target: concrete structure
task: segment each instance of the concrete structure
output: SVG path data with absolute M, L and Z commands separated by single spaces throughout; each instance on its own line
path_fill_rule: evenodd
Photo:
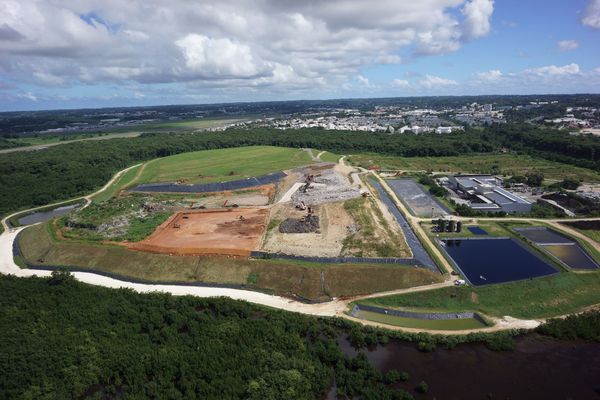
M 502 179 L 489 175 L 458 175 L 449 177 L 448 184 L 451 188 L 462 194 L 469 199 L 468 206 L 475 210 L 485 212 L 527 213 L 531 211 L 532 203 L 502 188 Z

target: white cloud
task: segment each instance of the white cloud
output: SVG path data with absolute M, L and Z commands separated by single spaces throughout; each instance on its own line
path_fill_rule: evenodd
M 39 82 L 44 85 L 53 86 L 60 86 L 65 84 L 65 80 L 62 78 L 43 71 L 38 71 L 33 73 L 33 76 L 38 79 Z
M 578 64 L 573 63 L 560 66 L 554 65 L 543 66 L 512 72 L 502 72 L 498 70 L 475 73 L 472 78 L 464 83 L 464 87 L 468 88 L 467 93 L 477 94 L 488 93 L 500 94 L 553 93 L 596 92 L 600 91 L 600 68 L 588 70 L 582 70 Z
M 381 55 L 375 58 L 375 63 L 380 64 L 399 64 L 403 61 L 401 57 L 397 55 L 392 54 L 390 55 Z
M 475 39 L 486 35 L 490 30 L 490 18 L 494 10 L 494 0 L 471 0 L 466 3 L 462 10 L 462 12 L 465 17 L 463 24 L 463 32 L 466 38 L 471 39 Z
M 214 39 L 202 35 L 194 34 L 190 34 L 174 42 L 178 46 L 184 57 L 186 66 L 200 77 L 209 79 L 221 77 L 229 77 L 244 78 L 255 76 L 259 74 L 259 69 L 249 47 L 245 45 L 234 42 L 228 38 Z
M 262 0 L 254 3 L 243 0 L 205 0 L 201 2 L 182 0 L 2 0 L 0 4 L 0 68 L 11 81 L 39 84 L 71 85 L 111 82 L 121 84 L 133 81 L 144 84 L 180 82 L 217 90 L 270 86 L 275 90 L 308 90 L 325 87 L 336 89 L 372 64 L 398 64 L 404 61 L 398 54 L 404 51 L 414 56 L 446 53 L 458 50 L 465 41 L 481 37 L 489 31 L 493 5 L 492 0 L 425 0 L 408 2 L 393 0 L 379 0 L 375 6 L 371 0 L 302 1 Z
M 479 80 L 486 81 L 496 81 L 502 78 L 503 76 L 502 72 L 499 70 L 491 70 L 484 72 L 480 72 L 476 74 L 476 78 Z
M 431 89 L 443 87 L 454 86 L 458 85 L 457 81 L 440 77 L 427 74 L 424 79 L 420 81 L 420 85 L 428 89 Z
M 358 75 L 356 78 L 359 84 L 360 85 L 366 87 L 370 87 L 370 83 L 368 78 L 367 78 L 362 75 Z
M 588 3 L 581 20 L 582 24 L 589 27 L 596 29 L 600 29 L 600 0 L 588 0 Z
M 27 93 L 23 93 L 16 95 L 20 98 L 35 102 L 38 101 L 38 97 L 34 94 L 30 92 L 25 92 Z
M 392 87 L 393 86 L 397 88 L 405 88 L 410 86 L 410 84 L 407 80 L 397 79 L 393 79 L 392 83 Z
M 559 51 L 570 51 L 575 50 L 580 47 L 579 46 L 579 42 L 575 40 L 562 40 L 557 43 L 557 47 Z
M 529 74 L 540 76 L 550 76 L 555 77 L 562 76 L 575 75 L 580 73 L 580 69 L 579 65 L 575 63 L 572 63 L 567 65 L 561 66 L 552 65 L 535 68 L 525 70 L 524 73 Z

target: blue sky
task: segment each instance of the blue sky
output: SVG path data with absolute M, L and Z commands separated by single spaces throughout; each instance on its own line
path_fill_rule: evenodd
M 59 0 L 51 2 L 39 0 L 4 0 L 0 5 L 0 111 L 66 108 L 354 97 L 484 94 L 600 93 L 600 0 L 528 0 L 422 0 L 418 2 L 337 0 L 325 2 L 317 0 L 293 1 L 271 0 L 207 0 L 198 2 L 153 0 Z

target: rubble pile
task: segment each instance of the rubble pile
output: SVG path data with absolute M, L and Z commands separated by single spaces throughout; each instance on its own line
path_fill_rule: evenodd
M 279 230 L 282 233 L 311 233 L 318 232 L 320 227 L 319 221 L 319 217 L 314 215 L 309 215 L 300 219 L 289 218 L 280 223 Z
M 306 191 L 299 190 L 292 195 L 292 202 L 296 204 L 303 202 L 308 205 L 314 205 L 332 202 L 349 200 L 360 196 L 360 191 L 351 187 L 345 178 L 336 171 L 330 169 L 323 172 L 315 177 L 308 187 Z

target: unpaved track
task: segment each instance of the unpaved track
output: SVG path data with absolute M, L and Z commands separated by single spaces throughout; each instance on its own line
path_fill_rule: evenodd
M 7 221 L 14 216 L 20 214 L 24 213 L 38 210 L 46 208 L 51 207 L 59 206 L 64 204 L 79 200 L 85 200 L 86 204 L 81 208 L 86 208 L 92 202 L 92 198 L 97 195 L 106 190 L 124 174 L 131 169 L 132 169 L 142 164 L 136 164 L 118 172 L 99 190 L 91 194 L 79 197 L 42 206 L 35 207 L 27 210 L 24 210 L 10 214 L 2 219 L 1 222 L 5 232 L 9 231 L 10 229 Z

